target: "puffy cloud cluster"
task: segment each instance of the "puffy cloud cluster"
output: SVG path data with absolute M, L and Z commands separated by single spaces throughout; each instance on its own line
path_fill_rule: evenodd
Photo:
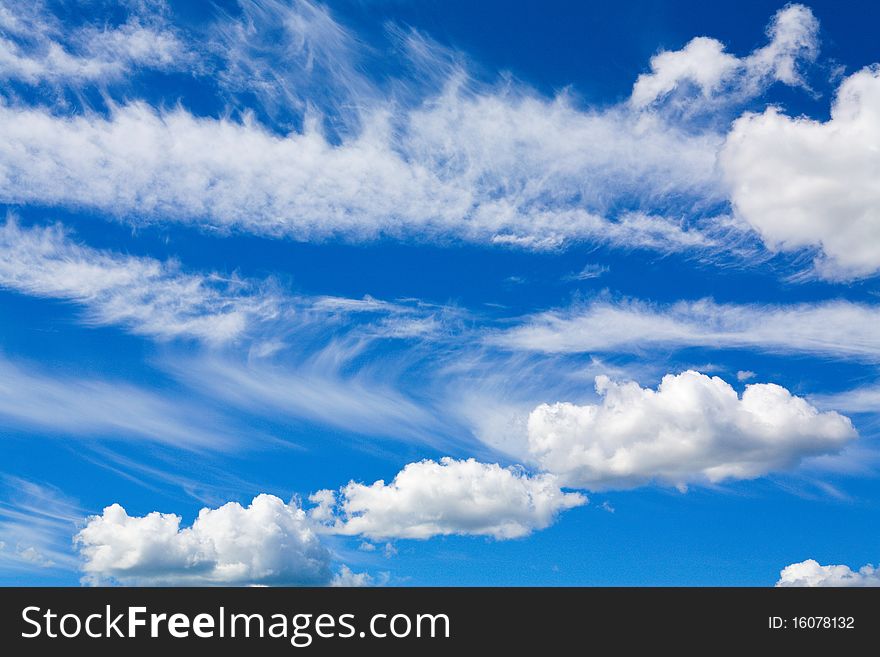
M 813 559 L 805 561 L 789 565 L 782 570 L 779 579 L 776 584 L 777 587 L 875 587 L 880 586 L 880 571 L 869 564 L 855 572 L 846 565 L 821 565 Z
M 246 508 L 233 501 L 216 509 L 203 508 L 191 526 L 181 528 L 181 518 L 176 515 L 153 512 L 141 517 L 129 516 L 119 504 L 106 507 L 101 515 L 91 516 L 75 538 L 83 561 L 82 567 L 86 581 L 93 583 L 111 582 L 140 585 L 196 585 L 237 584 L 321 585 L 331 582 L 330 553 L 321 543 L 304 511 L 292 503 L 286 504 L 275 496 L 260 494 Z
M 726 52 L 723 44 L 714 38 L 695 37 L 679 51 L 662 51 L 650 60 L 651 71 L 639 76 L 633 88 L 630 102 L 637 107 L 645 107 L 665 97 L 684 84 L 696 85 L 706 101 L 723 91 L 727 96 L 736 99 L 757 94 L 770 82 L 779 81 L 789 85 L 804 84 L 798 69 L 800 63 L 814 60 L 818 52 L 818 21 L 808 7 L 798 4 L 789 4 L 775 14 L 767 29 L 769 43 L 741 59 Z
M 756 230 L 769 248 L 782 251 L 795 251 L 810 247 L 821 252 L 815 264 L 817 274 L 830 279 L 869 276 L 880 270 L 880 187 L 876 184 L 880 165 L 880 68 L 874 67 L 854 73 L 841 84 L 828 122 L 787 116 L 775 107 L 760 114 L 748 114 L 736 121 L 727 139 L 720 161 L 737 214 Z
M 596 377 L 596 390 L 602 397 L 601 404 L 577 405 L 569 403 L 541 404 L 528 418 L 528 452 L 544 470 L 557 474 L 564 485 L 593 489 L 628 488 L 656 480 L 681 487 L 693 482 L 717 482 L 733 479 L 748 479 L 791 467 L 807 456 L 837 452 L 857 435 L 849 419 L 833 411 L 823 412 L 776 384 L 749 384 L 741 396 L 724 380 L 691 371 L 665 376 L 656 390 L 642 388 L 636 382 L 616 383 L 603 376 Z
M 348 535 L 362 535 L 373 539 L 392 538 L 426 539 L 433 536 L 455 534 L 492 536 L 497 539 L 518 538 L 549 526 L 561 511 L 585 504 L 587 500 L 582 494 L 562 492 L 552 474 L 529 476 L 518 469 L 477 462 L 473 459 L 457 460 L 445 456 L 438 462 L 427 460 L 406 465 L 388 485 L 382 479 L 370 485 L 351 482 L 337 493 L 329 490 L 318 491 L 310 499 L 318 505 L 313 512 L 314 518 L 325 523 L 328 531 Z
M 367 586 L 388 582 L 388 574 L 356 573 L 343 564 L 334 575 L 330 569 L 334 557 L 321 541 L 320 534 L 362 535 L 371 538 L 425 538 L 447 534 L 490 536 L 499 539 L 517 538 L 551 525 L 560 511 L 588 503 L 585 495 L 561 492 L 552 475 L 529 476 L 517 468 L 445 458 L 438 462 L 424 461 L 407 465 L 388 486 L 382 480 L 368 486 L 351 482 L 339 491 L 321 490 L 309 497 L 316 506 L 307 514 L 294 502 L 286 504 L 274 495 L 260 494 L 246 508 L 233 501 L 215 509 L 203 508 L 191 526 L 181 527 L 181 516 L 155 512 L 140 517 L 130 516 L 119 503 L 106 507 L 101 515 L 90 516 L 75 537 L 85 581 L 92 584 L 113 583 L 128 585 L 246 585 L 253 584 Z M 386 557 L 394 553 L 392 545 L 385 548 Z

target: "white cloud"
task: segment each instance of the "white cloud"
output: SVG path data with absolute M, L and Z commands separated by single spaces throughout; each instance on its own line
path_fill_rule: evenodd
M 417 299 L 403 299 L 393 302 L 377 299 L 368 294 L 360 299 L 326 296 L 303 299 L 304 314 L 311 313 L 325 322 L 333 318 L 349 319 L 353 316 L 362 315 L 366 316 L 375 315 L 379 319 L 360 327 L 366 336 L 379 338 L 418 339 L 438 338 L 451 333 L 460 319 L 462 311 L 455 307 L 424 303 Z
M 321 543 L 320 534 L 361 535 L 370 538 L 423 538 L 452 534 L 491 536 L 498 539 L 517 538 L 551 525 L 560 511 L 587 503 L 583 494 L 561 492 L 551 475 L 528 476 L 519 468 L 444 458 L 438 463 L 428 460 L 407 465 L 388 486 L 378 480 L 371 487 L 351 482 L 338 491 L 319 490 L 308 498 L 316 505 L 308 514 L 293 501 L 286 504 L 274 495 L 260 494 L 246 508 L 233 501 L 217 508 L 202 508 L 192 525 L 182 527 L 179 515 L 151 512 L 144 516 L 130 516 L 119 503 L 106 507 L 100 515 L 89 516 L 73 540 L 80 556 L 84 583 L 135 585 L 291 585 L 380 586 L 389 582 L 389 574 L 356 573 L 343 564 L 335 574 L 331 573 L 332 553 Z M 397 553 L 390 542 L 383 547 L 386 559 Z
M 14 427 L 89 438 L 146 439 L 183 447 L 210 446 L 214 449 L 227 448 L 234 440 L 227 420 L 198 405 L 180 401 L 177 397 L 164 396 L 120 380 L 79 377 L 38 370 L 0 357 L 0 417 L 8 429 Z
M 334 114 L 333 120 L 357 123 L 358 113 L 376 91 L 359 67 L 363 45 L 356 35 L 334 20 L 327 7 L 304 0 L 238 0 L 237 14 L 234 18 L 222 12 L 205 35 L 205 47 L 220 59 L 220 66 L 212 76 L 222 89 L 233 94 L 251 94 L 267 114 L 283 124 L 291 111 L 303 115 L 315 107 Z
M 631 102 L 635 107 L 643 108 L 665 97 L 686 83 L 698 87 L 705 102 L 723 93 L 723 101 L 740 100 L 756 95 L 771 82 L 779 81 L 789 85 L 804 85 L 798 69 L 800 63 L 813 61 L 818 53 L 818 22 L 806 6 L 791 3 L 777 12 L 766 31 L 771 42 L 742 59 L 725 52 L 724 45 L 716 39 L 705 37 L 694 38 L 679 51 L 664 51 L 651 58 L 651 72 L 640 75 L 633 87 Z
M 330 582 L 330 554 L 313 531 L 305 513 L 293 503 L 286 504 L 277 497 L 261 493 L 246 508 L 233 501 L 216 509 L 203 508 L 191 526 L 181 528 L 181 518 L 176 515 L 153 512 L 141 517 L 129 516 L 119 504 L 106 507 L 101 515 L 91 516 L 75 538 L 83 562 L 84 580 L 94 584 L 110 582 L 139 585 L 243 585 L 252 584 L 319 585 Z
M 349 361 L 349 355 L 332 343 L 326 347 L 316 350 L 305 363 L 295 363 L 284 366 L 258 362 L 244 363 L 212 357 L 169 362 L 170 371 L 188 386 L 238 408 L 257 413 L 273 412 L 285 417 L 301 418 L 364 435 L 413 439 L 430 444 L 439 440 L 438 434 L 442 427 L 429 410 L 392 381 L 394 367 L 390 359 L 384 363 L 386 370 L 375 374 L 365 370 L 352 373 L 340 372 Z
M 176 261 L 162 261 L 147 257 L 136 257 L 93 249 L 75 242 L 61 226 L 22 228 L 14 218 L 0 225 L 0 287 L 34 296 L 69 300 L 85 306 L 87 323 L 99 325 L 121 325 L 136 333 L 164 340 L 181 337 L 196 338 L 218 346 L 264 329 L 274 320 L 287 320 L 274 325 L 275 333 L 254 346 L 253 355 L 269 356 L 285 347 L 279 336 L 293 330 L 326 332 L 330 325 L 348 326 L 371 338 L 426 339 L 448 333 L 460 314 L 457 308 L 427 304 L 412 299 L 390 302 L 367 296 L 359 298 L 293 296 L 280 293 L 272 281 L 259 282 L 215 273 L 185 272 Z M 372 316 L 367 320 L 351 321 L 352 315 Z
M 327 531 L 347 535 L 361 535 L 373 539 L 396 538 L 426 539 L 433 536 L 454 534 L 491 536 L 499 540 L 522 537 L 551 525 L 560 511 L 585 504 L 587 500 L 583 495 L 561 491 L 553 476 L 545 474 L 530 476 L 518 469 L 478 462 L 474 459 L 460 460 L 445 457 L 438 462 L 427 460 L 406 465 L 388 485 L 382 479 L 370 485 L 352 482 L 340 489 L 338 496 L 331 491 L 320 491 L 310 498 L 317 506 L 313 517 L 327 523 Z
M 880 586 L 880 571 L 869 564 L 855 572 L 845 565 L 820 565 L 817 561 L 810 559 L 805 561 L 789 565 L 780 572 L 780 579 L 776 582 L 776 587 L 875 587 Z
M 81 512 L 78 506 L 52 487 L 39 484 L 16 477 L 0 475 L 0 487 L 4 491 L 0 503 L 0 572 L 45 569 L 75 570 L 76 561 L 69 549 L 70 537 L 81 517 Z
M 644 107 L 674 90 L 685 80 L 697 85 L 705 97 L 717 91 L 723 81 L 739 68 L 740 62 L 738 58 L 725 52 L 723 44 L 715 39 L 704 37 L 695 37 L 680 51 L 664 51 L 651 58 L 651 73 L 641 74 L 632 88 L 631 102 L 638 107 Z
M 760 79 L 764 77 L 769 77 L 789 85 L 802 85 L 804 82 L 798 69 L 799 63 L 813 61 L 818 53 L 818 39 L 819 23 L 808 7 L 800 4 L 789 4 L 776 13 L 767 28 L 767 35 L 771 41 L 765 46 L 756 50 L 745 59 L 745 64 L 749 77 Z
M 254 321 L 270 319 L 279 313 L 278 300 L 272 293 L 238 278 L 183 273 L 177 263 L 122 255 L 91 249 L 73 242 L 60 227 L 23 229 L 12 219 L 0 227 L 0 287 L 36 296 L 71 300 L 84 305 L 88 312 L 87 321 L 96 324 L 119 324 L 129 327 L 132 332 L 158 338 L 191 337 L 217 344 L 239 337 Z
M 841 84 L 828 121 L 823 122 L 801 117 L 791 118 L 773 107 L 760 114 L 748 114 L 735 122 L 721 154 L 720 161 L 736 212 L 758 232 L 768 248 L 780 251 L 796 251 L 806 248 L 818 249 L 820 254 L 815 263 L 815 271 L 821 277 L 833 279 L 869 276 L 880 270 L 880 186 L 876 185 L 880 156 L 880 68 L 872 67 L 853 74 Z
M 836 393 L 815 395 L 810 398 L 812 402 L 823 408 L 833 408 L 852 413 L 875 413 L 880 412 L 880 385 L 875 383 Z
M 87 25 L 71 30 L 64 29 L 56 18 L 47 12 L 41 3 L 9 3 L 4 0 L 0 5 L 0 78 L 19 80 L 29 84 L 77 85 L 84 83 L 101 83 L 119 80 L 139 67 L 160 70 L 179 69 L 191 56 L 175 31 L 164 22 L 160 7 L 153 7 L 148 12 L 134 13 L 118 25 Z
M 791 4 L 778 12 L 768 28 L 769 44 L 740 59 L 724 52 L 719 42 L 700 36 L 680 51 L 661 53 L 652 60 L 653 72 L 638 78 L 633 102 L 599 109 L 585 108 L 564 93 L 548 98 L 509 78 L 492 87 L 477 82 L 449 55 L 420 35 L 398 36 L 403 64 L 443 79 L 426 86 L 413 79 L 394 80 L 382 91 L 362 71 L 363 44 L 324 8 L 311 2 L 243 1 L 236 17 L 221 12 L 197 46 L 219 94 L 236 93 L 235 107 L 257 103 L 276 133 L 245 111 L 240 118 L 199 116 L 179 106 L 171 110 L 110 98 L 105 113 L 87 111 L 63 115 L 52 109 L 5 102 L 0 105 L 0 201 L 93 209 L 137 223 L 163 221 L 190 223 L 212 230 L 239 229 L 263 235 L 308 240 L 340 238 L 358 242 L 386 236 L 423 240 L 442 238 L 547 250 L 575 240 L 664 251 L 716 251 L 729 243 L 730 221 L 710 216 L 727 197 L 716 162 L 725 137 L 714 129 L 697 129 L 645 106 L 688 79 L 708 93 L 722 89 L 729 97 L 757 92 L 770 80 L 800 85 L 799 64 L 816 57 L 818 23 L 806 7 Z M 75 41 L 90 45 L 89 76 L 109 75 L 100 66 L 160 65 L 182 59 L 161 11 L 151 9 L 112 29 L 89 27 Z M 54 64 L 58 78 L 84 76 L 79 64 Z M 14 44 L 9 46 L 9 66 L 23 70 Z M 409 334 L 431 329 L 410 327 Z
M 468 241 L 509 244 L 527 248 L 554 248 L 570 239 L 667 250 L 706 248 L 713 242 L 695 227 L 660 215 L 675 216 L 677 207 L 709 207 L 723 199 L 714 161 L 723 137 L 714 133 L 693 134 L 670 125 L 651 113 L 635 116 L 621 107 L 599 112 L 579 110 L 566 96 L 546 100 L 518 87 L 477 92 L 460 81 L 408 111 L 383 105 L 364 112 L 361 130 L 333 144 L 314 121 L 307 121 L 304 130 L 279 136 L 247 117 L 243 121 L 198 117 L 181 108 L 158 111 L 140 102 L 115 106 L 106 114 L 59 116 L 44 108 L 0 105 L 0 202 L 90 208 L 140 223 L 158 220 L 189 223 L 212 229 L 240 229 L 264 235 L 316 241 L 337 236 L 352 241 L 371 240 L 383 235 L 424 239 L 440 236 Z M 656 216 L 614 209 L 617 201 L 634 198 L 663 211 Z
M 738 381 L 743 382 L 755 378 L 756 374 L 755 372 L 748 370 L 738 370 L 736 376 Z
M 749 479 L 796 466 L 804 457 L 838 452 L 857 435 L 849 419 L 834 412 L 821 412 L 776 384 L 748 384 L 741 398 L 729 384 L 718 378 L 687 370 L 681 374 L 664 376 L 657 390 L 642 388 L 635 382 L 616 383 L 603 376 L 596 378 L 596 392 L 603 397 L 601 404 L 577 405 L 565 402 L 537 406 L 528 419 L 528 448 L 531 458 L 545 470 L 558 475 L 564 485 L 591 489 L 626 488 L 656 481 L 683 487 L 690 483 L 717 482 L 733 479 Z
M 570 274 L 566 278 L 566 280 L 574 280 L 581 281 L 593 279 L 601 277 L 609 271 L 609 267 L 607 266 L 594 263 L 587 263 L 579 272 Z
M 839 300 L 814 303 L 788 304 L 720 304 L 708 299 L 663 305 L 637 301 L 612 301 L 600 299 L 584 306 L 575 306 L 565 311 L 549 311 L 528 317 L 519 326 L 487 337 L 489 343 L 509 349 L 553 353 L 602 352 L 641 352 L 662 347 L 691 347 L 756 349 L 777 353 L 807 353 L 833 357 L 876 361 L 880 356 L 880 306 Z
M 382 586 L 388 583 L 389 577 L 389 573 L 384 573 L 377 579 L 367 572 L 355 573 L 346 565 L 342 565 L 338 573 L 336 573 L 330 583 L 331 587 L 361 587 Z

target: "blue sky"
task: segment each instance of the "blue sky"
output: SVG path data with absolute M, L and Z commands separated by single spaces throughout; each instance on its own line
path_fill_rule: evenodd
M 880 54 L 867 26 L 880 19 L 876 3 L 548 3 L 242 0 L 216 3 L 62 1 L 0 4 L 0 318 L 0 584 L 675 585 L 876 585 L 878 484 L 880 200 L 875 182 L 880 166 Z

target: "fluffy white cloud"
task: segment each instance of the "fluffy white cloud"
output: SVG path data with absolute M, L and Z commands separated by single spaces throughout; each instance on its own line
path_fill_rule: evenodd
M 292 503 L 286 504 L 277 497 L 261 493 L 246 508 L 233 501 L 216 509 L 203 508 L 191 526 L 180 528 L 180 516 L 153 512 L 141 517 L 132 517 L 118 504 L 106 507 L 101 515 L 91 516 L 75 538 L 83 563 L 84 579 L 91 583 L 114 582 L 141 585 L 236 585 L 259 584 L 319 585 L 331 582 L 330 553 L 321 543 L 304 511 Z
M 723 81 L 739 68 L 740 62 L 738 58 L 725 52 L 723 44 L 715 39 L 704 37 L 695 37 L 680 51 L 664 51 L 651 58 L 651 73 L 641 74 L 632 88 L 631 102 L 637 106 L 642 107 L 649 104 L 671 92 L 685 80 L 697 85 L 705 96 L 717 91 Z
M 880 68 L 872 67 L 853 74 L 841 84 L 828 121 L 817 121 L 802 117 L 788 117 L 773 107 L 760 114 L 748 114 L 735 122 L 721 154 L 720 161 L 737 214 L 756 230 L 770 249 L 793 252 L 810 246 L 821 251 L 815 265 L 817 274 L 826 278 L 848 278 L 872 275 L 880 269 L 880 186 L 877 181 L 880 164 Z
M 0 287 L 38 296 L 71 300 L 82 304 L 87 308 L 89 321 L 98 324 L 121 324 L 129 327 L 133 332 L 163 339 L 178 337 L 193 337 L 212 343 L 222 343 L 239 336 L 257 319 L 269 319 L 278 314 L 278 300 L 270 291 L 262 291 L 252 283 L 215 274 L 201 275 L 183 273 L 176 263 L 121 255 L 91 249 L 73 242 L 60 227 L 23 229 L 12 219 L 0 226 Z
M 177 68 L 189 58 L 187 49 L 174 30 L 164 22 L 160 3 L 143 3 L 149 11 L 131 14 L 125 22 L 114 26 L 102 25 L 88 25 L 72 30 L 64 30 L 58 20 L 45 10 L 41 3 L 5 2 L 0 2 L 0 78 L 15 79 L 31 84 L 47 83 L 59 85 L 72 85 L 113 81 L 138 68 L 166 70 Z
M 451 534 L 491 536 L 500 539 L 521 537 L 551 525 L 560 511 L 588 503 L 585 495 L 561 492 L 552 475 L 528 476 L 519 468 L 444 458 L 438 463 L 428 460 L 407 465 L 387 487 L 381 480 L 370 486 L 350 482 L 338 492 L 320 489 L 309 498 L 316 506 L 307 514 L 294 501 L 286 504 L 274 495 L 258 494 L 247 508 L 232 502 L 215 509 L 203 508 L 191 526 L 181 527 L 181 516 L 155 512 L 139 517 L 130 516 L 118 503 L 105 508 L 101 515 L 90 516 L 74 538 L 82 563 L 83 581 L 91 584 L 156 585 L 246 585 L 250 584 L 360 586 L 382 585 L 388 582 L 389 574 L 356 573 L 343 564 L 334 575 L 331 571 L 332 554 L 320 541 L 320 534 L 361 535 L 371 538 L 425 538 Z M 385 545 L 385 557 L 394 556 L 394 546 Z
M 528 476 L 519 469 L 478 462 L 474 459 L 460 460 L 445 457 L 438 462 L 427 460 L 406 465 L 388 485 L 382 479 L 370 485 L 351 482 L 337 493 L 327 490 L 319 491 L 309 499 L 317 504 L 313 517 L 326 523 L 327 531 L 348 535 L 362 535 L 373 539 L 392 538 L 426 539 L 433 536 L 457 534 L 490 536 L 500 540 L 521 537 L 550 525 L 561 511 L 585 504 L 587 500 L 582 494 L 562 492 L 552 475 Z
M 387 584 L 390 578 L 390 574 L 386 572 L 381 574 L 378 578 L 366 572 L 355 573 L 346 565 L 342 565 L 338 573 L 336 573 L 330 583 L 331 587 L 360 587 L 383 586 Z
M 603 376 L 596 377 L 596 391 L 603 397 L 601 404 L 577 405 L 569 403 L 541 404 L 530 414 L 528 422 L 528 449 L 532 458 L 545 470 L 558 475 L 562 484 L 590 489 L 627 488 L 657 480 L 681 487 L 693 483 L 755 478 L 773 471 L 791 468 L 805 457 L 836 452 L 858 436 L 849 419 L 834 412 L 822 412 L 776 384 L 748 384 L 741 398 L 729 384 L 718 378 L 690 371 L 664 377 L 656 390 L 640 387 L 636 382 L 616 383 Z
M 779 81 L 789 85 L 803 84 L 798 68 L 799 62 L 815 60 L 818 50 L 818 22 L 806 6 L 791 3 L 777 12 L 766 31 L 771 42 L 741 59 L 724 51 L 724 45 L 716 39 L 705 37 L 694 38 L 679 51 L 664 51 L 651 58 L 651 72 L 640 75 L 633 88 L 630 102 L 637 107 L 645 107 L 671 93 L 685 82 L 697 86 L 706 100 L 723 90 L 728 100 L 756 95 L 768 82 Z
M 880 356 L 880 306 L 842 301 L 794 304 L 719 304 L 707 299 L 662 305 L 638 301 L 610 301 L 601 299 L 584 306 L 576 306 L 564 311 L 550 311 L 530 316 L 518 326 L 487 338 L 489 343 L 509 349 L 550 353 L 617 352 L 638 353 L 650 348 L 667 347 L 750 348 L 779 353 L 804 353 L 876 361 Z
M 880 586 L 880 571 L 869 564 L 855 572 L 845 565 L 820 565 L 817 561 L 810 559 L 805 561 L 789 565 L 780 572 L 780 579 L 776 582 L 776 587 L 875 587 Z
M 808 7 L 800 4 L 788 4 L 776 13 L 767 28 L 767 34 L 770 39 L 768 44 L 750 54 L 744 61 L 748 76 L 760 80 L 768 76 L 789 85 L 798 85 L 804 83 L 797 66 L 802 62 L 809 62 L 815 59 L 818 53 L 818 39 L 819 23 Z

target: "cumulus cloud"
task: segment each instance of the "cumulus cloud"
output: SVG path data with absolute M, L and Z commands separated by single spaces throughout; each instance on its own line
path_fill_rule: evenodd
M 705 96 L 717 91 L 723 80 L 739 68 L 740 62 L 738 58 L 725 52 L 723 44 L 715 39 L 704 37 L 695 37 L 683 49 L 676 51 L 664 51 L 651 58 L 651 72 L 640 75 L 633 87 L 631 101 L 635 106 L 643 107 L 668 94 L 684 81 L 697 85 Z
M 145 11 L 130 12 L 125 21 L 115 25 L 89 24 L 71 30 L 62 28 L 59 20 L 40 2 L 34 3 L 8 2 L 0 1 L 0 78 L 16 80 L 31 84 L 47 83 L 64 86 L 115 81 L 137 69 L 171 70 L 179 68 L 189 57 L 188 50 L 176 32 L 164 19 L 164 4 L 160 2 L 141 3 Z
M 880 322 L 880 306 L 841 300 L 798 304 L 720 304 L 708 299 L 663 305 L 634 300 L 613 301 L 601 298 L 593 302 L 559 311 L 548 311 L 525 318 L 519 325 L 500 333 L 489 334 L 488 343 L 509 349 L 553 353 L 608 352 L 640 352 L 652 348 L 693 347 L 755 349 L 777 353 L 807 353 L 833 357 L 877 361 L 880 356 L 880 333 L 875 329 Z
M 773 384 L 748 384 L 741 398 L 726 381 L 688 370 L 678 375 L 665 375 L 657 389 L 642 388 L 636 382 L 618 383 L 603 376 L 596 377 L 596 392 L 603 398 L 600 404 L 577 405 L 569 403 L 542 404 L 533 410 L 528 419 L 528 450 L 532 459 L 547 471 L 558 475 L 564 485 L 591 489 L 626 488 L 656 481 L 683 487 L 691 483 L 757 478 L 770 472 L 792 468 L 805 457 L 838 452 L 857 435 L 849 419 L 834 412 L 821 412 L 783 387 Z
M 449 534 L 491 536 L 500 540 L 525 536 L 552 523 L 561 511 L 588 503 L 585 495 L 560 491 L 552 475 L 527 476 L 520 468 L 481 463 L 471 459 L 458 461 L 447 457 L 438 462 L 427 460 L 407 465 L 387 487 L 381 479 L 370 486 L 351 482 L 338 491 L 319 490 L 308 498 L 315 506 L 307 513 L 294 501 L 286 504 L 274 495 L 258 494 L 247 508 L 233 501 L 218 508 L 203 508 L 190 526 L 182 526 L 179 515 L 156 512 L 131 517 L 119 503 L 106 507 L 100 515 L 89 516 L 74 539 L 79 554 L 85 583 L 136 585 L 298 585 L 365 586 L 386 584 L 389 574 L 356 573 L 344 564 L 333 574 L 331 553 L 319 538 L 321 534 L 360 535 L 370 538 L 425 538 Z M 397 553 L 390 543 L 383 549 L 387 558 Z
M 269 291 L 237 278 L 183 273 L 177 263 L 115 254 L 92 249 L 73 242 L 60 226 L 22 229 L 15 220 L 9 220 L 0 227 L 0 287 L 36 296 L 70 300 L 86 306 L 88 322 L 96 324 L 122 324 L 133 332 L 162 339 L 189 337 L 216 344 L 228 341 L 240 335 L 255 321 L 269 319 L 278 314 L 279 300 Z
M 776 107 L 759 114 L 748 114 L 735 122 L 720 156 L 720 162 L 736 212 L 756 230 L 770 250 L 795 251 L 810 247 L 819 251 L 815 264 L 816 275 L 831 279 L 863 277 L 875 274 L 880 268 L 880 188 L 876 183 L 880 160 L 880 68 L 875 66 L 860 71 L 845 79 L 839 88 L 828 122 L 787 116 Z
M 818 53 L 818 22 L 808 7 L 798 4 L 789 4 L 775 14 L 767 28 L 769 43 L 742 58 L 727 53 L 723 44 L 718 40 L 706 37 L 695 37 L 679 51 L 663 51 L 651 58 L 651 71 L 639 76 L 633 88 L 630 101 L 636 107 L 643 108 L 665 97 L 683 85 L 689 84 L 697 87 L 706 101 L 723 92 L 725 101 L 740 100 L 756 95 L 769 83 L 777 81 L 790 85 L 804 85 L 799 69 L 800 63 L 813 61 Z
M 317 505 L 312 517 L 325 523 L 326 531 L 346 535 L 362 535 L 372 539 L 399 538 L 425 539 L 439 535 L 484 535 L 501 540 L 521 537 L 550 525 L 561 511 L 585 504 L 587 500 L 582 494 L 562 492 L 551 474 L 530 476 L 515 468 L 479 462 L 473 459 L 459 460 L 446 457 L 437 462 L 429 460 L 407 464 L 388 485 L 382 479 L 370 485 L 351 482 L 336 492 L 328 490 L 318 491 L 309 499 Z
M 857 571 L 852 571 L 847 565 L 822 565 L 812 559 L 786 566 L 780 573 L 780 579 L 776 582 L 776 587 L 875 587 L 880 586 L 880 571 L 870 565 L 865 565 Z
M 339 571 L 334 576 L 330 583 L 331 587 L 361 587 L 382 586 L 388 583 L 390 577 L 389 573 L 382 573 L 378 578 L 366 572 L 355 573 L 346 565 L 342 565 Z
M 252 584 L 319 585 L 331 582 L 330 553 L 321 543 L 304 511 L 293 503 L 287 504 L 277 497 L 261 493 L 246 508 L 233 501 L 215 509 L 203 508 L 191 526 L 181 528 L 181 516 L 156 512 L 139 517 L 130 515 L 118 504 L 106 507 L 101 515 L 91 516 L 75 538 L 83 563 L 84 581 L 94 584 L 110 582 L 139 585 L 247 585 Z

